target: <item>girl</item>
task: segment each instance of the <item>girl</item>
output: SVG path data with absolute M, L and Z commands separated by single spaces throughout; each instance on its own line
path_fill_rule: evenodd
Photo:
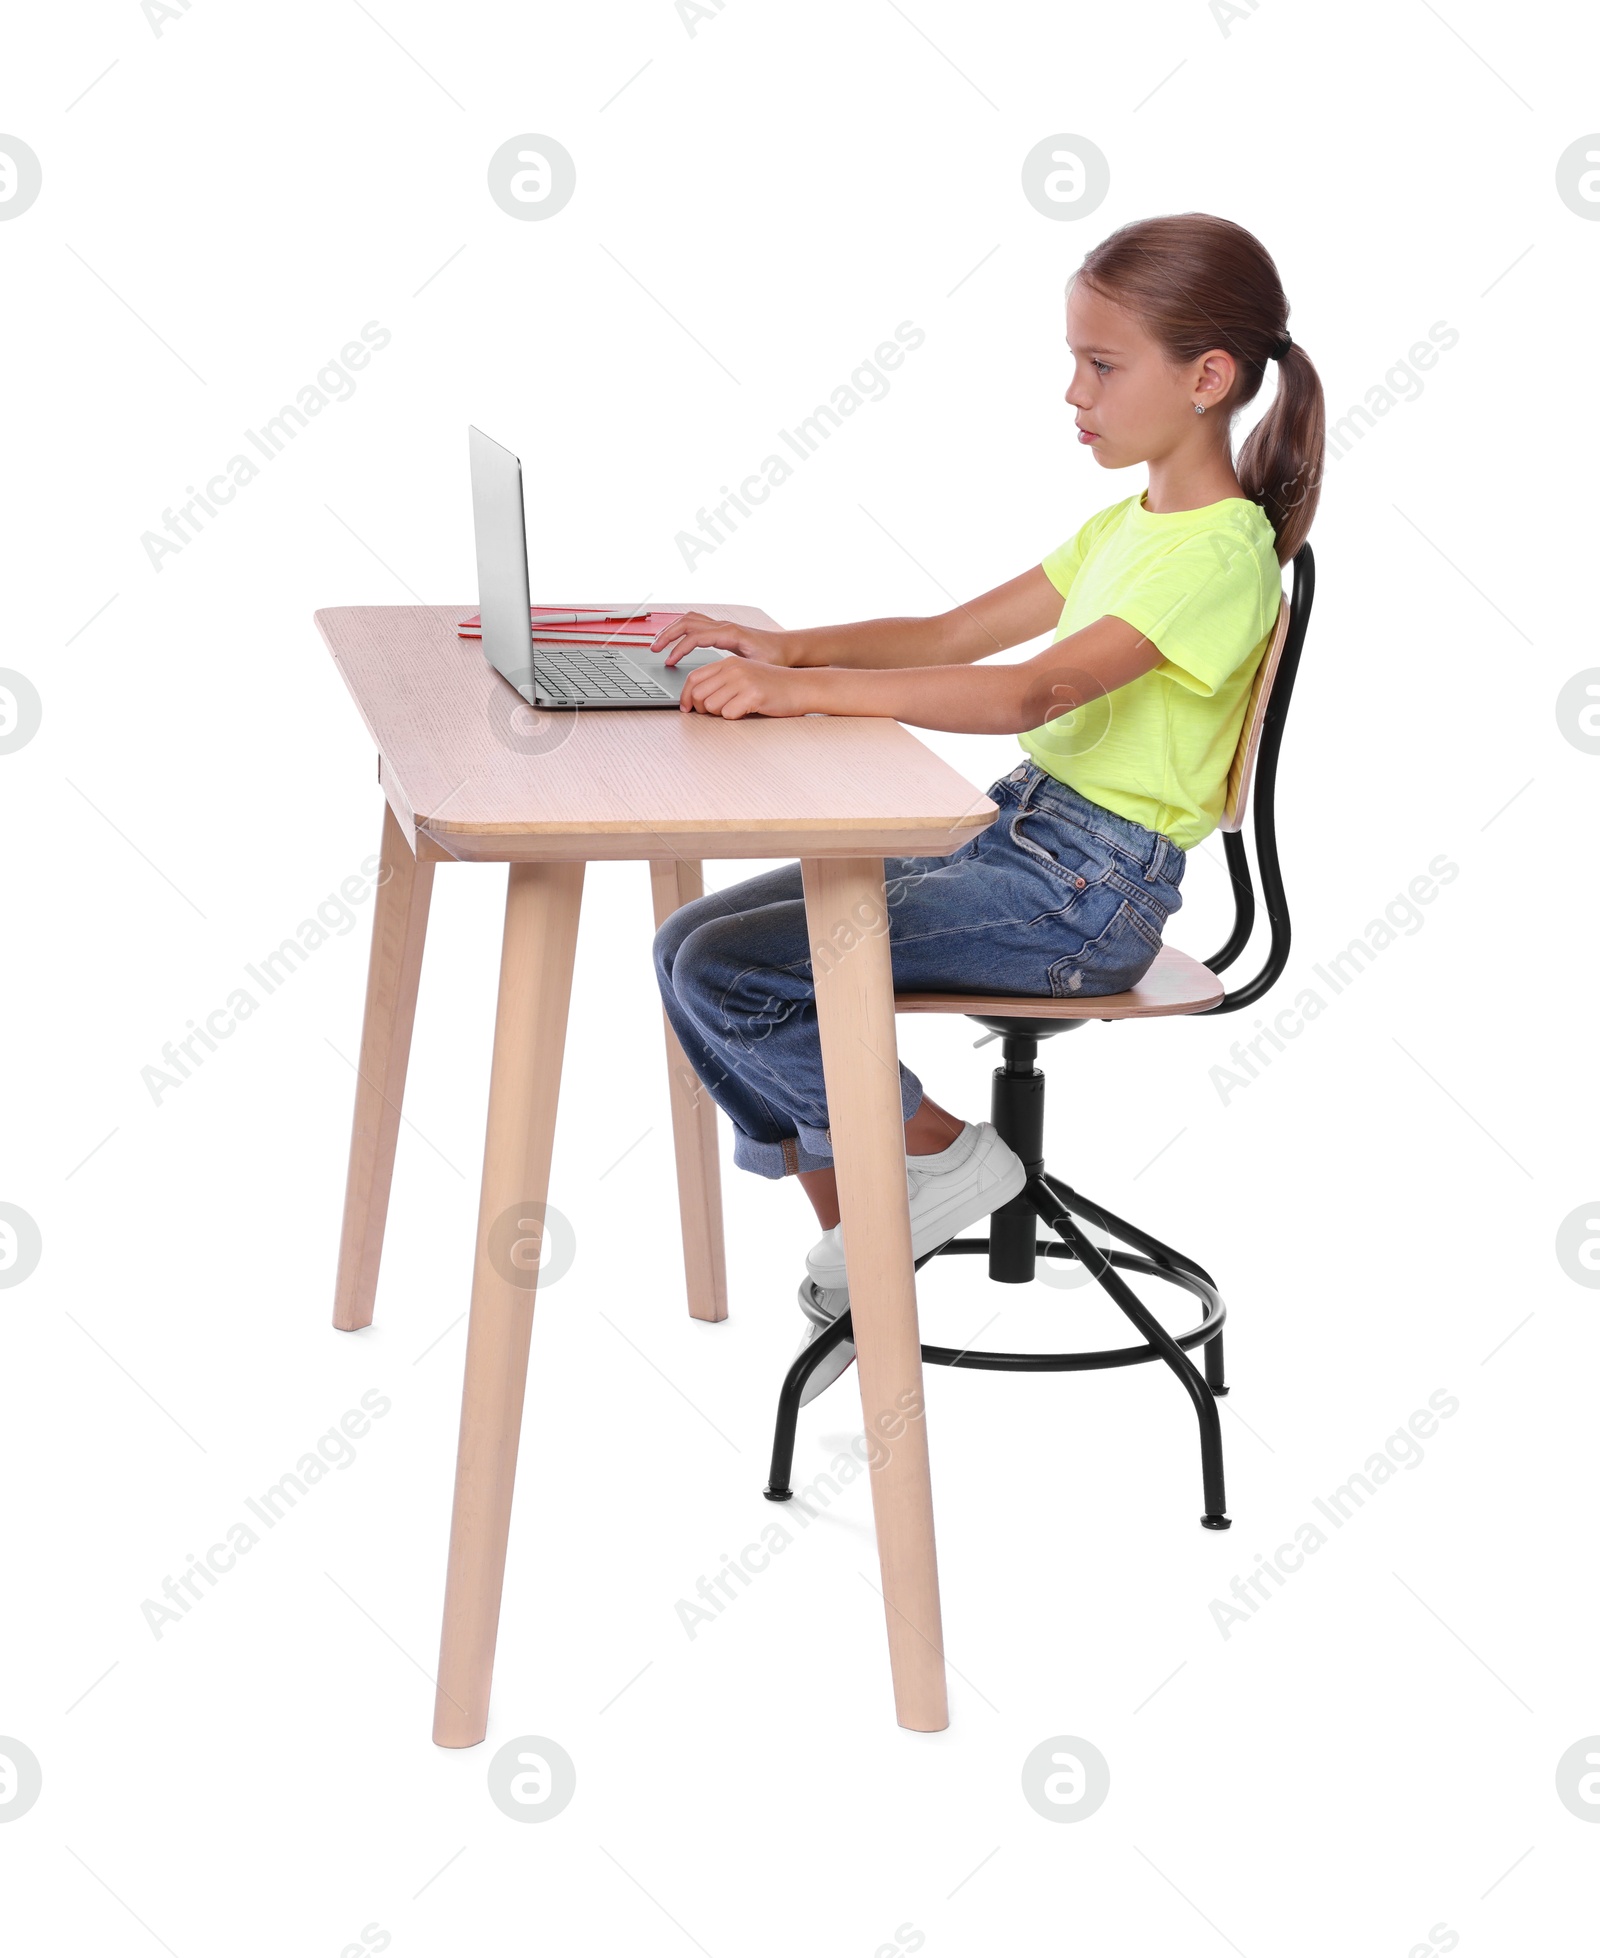
M 1027 759 L 987 790 L 1000 816 L 950 857 L 890 858 L 884 863 L 893 981 L 902 990 L 1096 996 L 1129 990 L 1155 960 L 1192 848 L 1218 824 L 1254 673 L 1275 625 L 1280 572 L 1310 531 L 1323 461 L 1323 394 L 1314 366 L 1288 335 L 1288 307 L 1273 260 L 1249 231 L 1220 218 L 1192 213 L 1127 224 L 1090 252 L 1067 290 L 1066 322 L 1078 438 L 1103 470 L 1147 465 L 1148 489 L 1100 511 L 1038 565 L 967 604 L 930 618 L 892 618 L 796 631 L 763 631 L 686 613 L 656 639 L 672 665 L 700 645 L 734 655 L 690 675 L 681 710 L 715 715 L 877 715 L 946 732 L 1015 733 Z M 800 1289 L 806 1347 L 848 1302 L 800 870 L 795 862 L 682 905 L 657 932 L 653 948 L 664 1009 L 698 1077 L 736 1125 L 735 1164 L 764 1176 L 798 1175 L 824 1229 Z M 932 1101 L 901 1064 L 913 1256 L 919 1257 L 1017 1195 L 1026 1170 L 989 1123 L 967 1124 Z M 1260 389 L 1269 361 L 1279 364 L 1276 397 L 1234 460 L 1230 423 Z M 980 662 L 1053 628 L 1052 644 L 1032 659 L 990 667 Z M 808 1381 L 808 1401 L 850 1364 L 855 1349 L 843 1342 Z

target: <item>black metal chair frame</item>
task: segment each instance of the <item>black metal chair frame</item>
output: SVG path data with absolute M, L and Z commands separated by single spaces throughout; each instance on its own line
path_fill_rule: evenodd
M 1086 1019 L 968 1015 L 1002 1038 L 1003 1063 L 992 1076 L 990 1120 L 1027 1167 L 1028 1181 L 1018 1196 L 991 1214 L 988 1235 L 952 1238 L 916 1260 L 916 1270 L 937 1256 L 986 1254 L 990 1279 L 1014 1285 L 1033 1281 L 1038 1256 L 1079 1261 L 1142 1335 L 1141 1344 L 1067 1353 L 1012 1353 L 921 1345 L 923 1364 L 1024 1372 L 1088 1371 L 1162 1360 L 1185 1386 L 1199 1421 L 1204 1501 L 1203 1527 L 1228 1529 L 1220 1421 L 1215 1401 L 1227 1393 L 1222 1333 L 1227 1311 L 1214 1280 L 1200 1265 L 1048 1174 L 1043 1161 L 1044 1073 L 1034 1066 L 1039 1040 L 1088 1024 Z M 1237 1011 L 1260 1000 L 1281 975 L 1290 951 L 1291 927 L 1278 853 L 1275 819 L 1276 772 L 1282 735 L 1314 597 L 1315 576 L 1312 549 L 1305 543 L 1294 556 L 1289 626 L 1264 715 L 1253 780 L 1255 853 L 1271 937 L 1260 972 L 1195 1017 Z M 852 1330 L 848 1308 L 790 1366 L 780 1392 L 767 1498 L 788 1501 L 801 1392 L 814 1370 Z M 1251 938 L 1258 908 L 1242 829 L 1222 832 L 1236 911 L 1226 943 L 1204 965 L 1219 975 L 1238 960 Z M 1165 1280 L 1192 1294 L 1202 1305 L 1201 1323 L 1181 1336 L 1169 1333 L 1121 1276 L 1123 1271 Z M 1101 1251 L 1078 1226 L 1080 1218 L 1130 1248 Z M 1204 1375 L 1188 1356 L 1197 1347 L 1204 1347 Z M 1036 1239 L 1036 1221 L 1057 1234 L 1055 1239 Z

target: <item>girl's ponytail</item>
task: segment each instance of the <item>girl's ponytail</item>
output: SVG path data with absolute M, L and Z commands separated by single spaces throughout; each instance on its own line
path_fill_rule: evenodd
M 1324 398 L 1320 380 L 1308 356 L 1293 343 L 1280 361 L 1276 396 L 1268 410 L 1247 437 L 1236 461 L 1236 473 L 1247 495 L 1262 505 L 1275 531 L 1277 557 L 1282 564 L 1294 556 L 1309 533 L 1320 494 L 1325 442 Z
M 1210 215 L 1195 213 L 1138 221 L 1119 228 L 1086 256 L 1078 276 L 1140 319 L 1176 364 L 1187 364 L 1216 347 L 1229 352 L 1237 363 L 1237 384 L 1225 407 L 1230 417 L 1257 395 L 1270 360 L 1280 360 L 1277 394 L 1269 410 L 1247 438 L 1234 466 L 1245 494 L 1261 504 L 1274 530 L 1279 563 L 1287 562 L 1307 538 L 1319 499 L 1324 464 L 1325 420 L 1323 389 L 1310 357 L 1289 339 L 1287 303 L 1275 264 L 1260 242 L 1240 225 Z

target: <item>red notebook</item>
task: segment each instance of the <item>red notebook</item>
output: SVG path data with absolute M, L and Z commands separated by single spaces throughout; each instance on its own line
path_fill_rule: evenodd
M 672 611 L 653 611 L 645 618 L 623 618 L 609 621 L 602 617 L 592 616 L 575 623 L 543 624 L 540 615 L 575 610 L 579 608 L 530 607 L 531 635 L 535 642 L 648 645 L 665 627 L 683 614 Z M 475 613 L 457 627 L 458 637 L 481 639 L 481 616 Z

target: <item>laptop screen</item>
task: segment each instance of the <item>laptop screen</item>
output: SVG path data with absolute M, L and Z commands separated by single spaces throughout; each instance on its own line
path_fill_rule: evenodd
M 483 655 L 520 692 L 531 693 L 533 668 L 528 567 L 520 459 L 474 427 L 469 427 L 469 450 Z

